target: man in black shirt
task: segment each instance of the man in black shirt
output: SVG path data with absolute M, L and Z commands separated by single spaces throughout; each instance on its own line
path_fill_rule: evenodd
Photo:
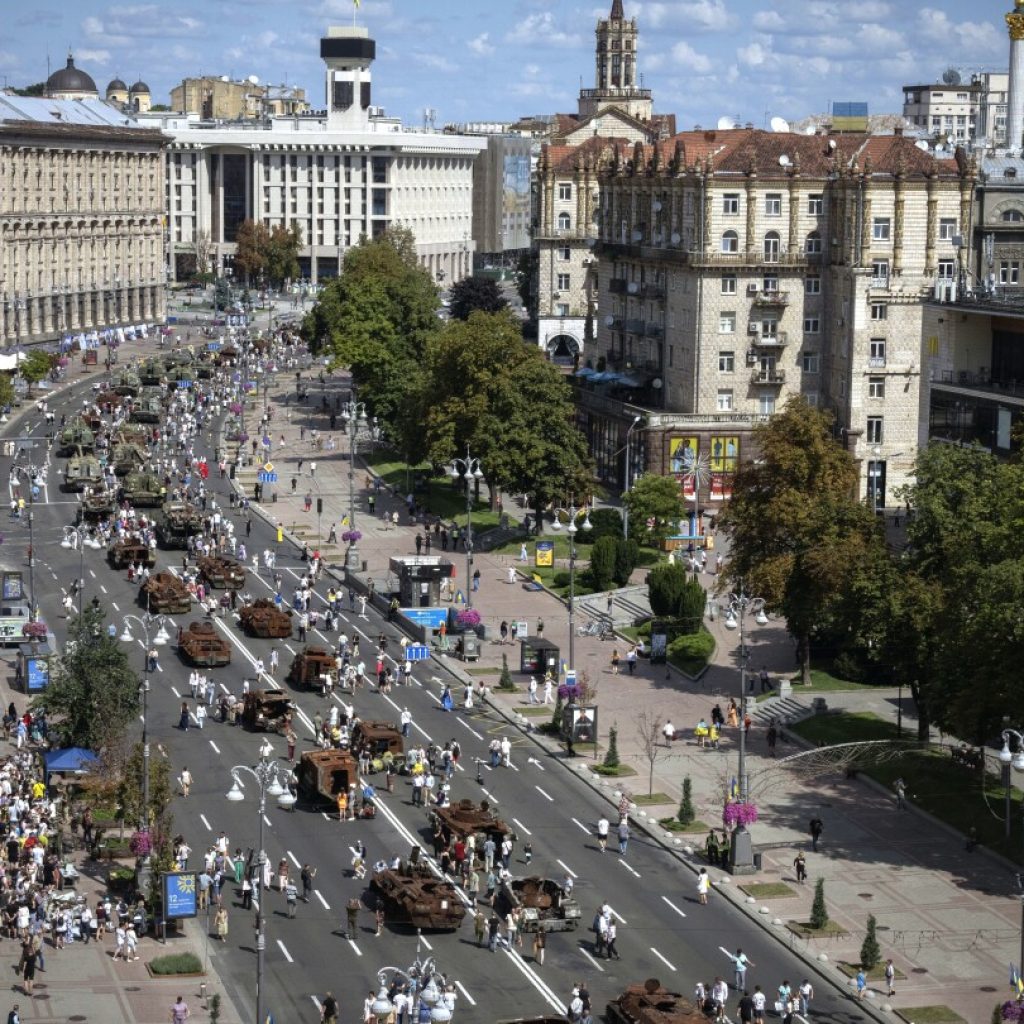
M 754 1004 L 752 999 L 748 992 L 744 991 L 738 1003 L 738 1013 L 741 1024 L 752 1024 L 754 1017 Z
M 323 1000 L 321 1011 L 321 1018 L 322 1024 L 337 1024 L 338 1006 L 337 1002 L 332 993 L 328 991 Z

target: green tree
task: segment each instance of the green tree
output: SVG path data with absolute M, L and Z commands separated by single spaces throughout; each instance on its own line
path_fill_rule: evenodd
M 602 591 L 609 589 L 613 581 L 616 562 L 616 540 L 608 535 L 598 539 L 592 549 L 589 567 L 592 583 L 597 590 Z
M 0 373 L 0 407 L 8 406 L 12 404 L 15 398 L 15 392 L 11 375 L 4 373 Z
M 860 950 L 860 963 L 865 972 L 869 972 L 879 964 L 881 957 L 881 951 L 876 932 L 876 920 L 873 914 L 867 917 L 867 931 Z
M 267 267 L 267 256 L 271 233 L 265 223 L 246 218 L 238 227 L 236 238 L 236 252 L 233 265 L 243 276 L 247 284 L 262 277 Z
M 681 801 L 677 815 L 677 820 L 684 825 L 688 825 L 692 823 L 696 817 L 692 799 L 692 782 L 690 776 L 686 776 L 683 780 Z
M 859 475 L 853 457 L 832 438 L 830 415 L 793 398 L 783 411 L 755 429 L 754 440 L 760 458 L 742 464 L 734 479 L 731 500 L 719 518 L 719 528 L 731 541 L 725 583 L 764 598 L 768 609 L 783 615 L 795 640 L 803 682 L 810 683 L 811 635 L 832 621 L 848 580 L 883 542 L 873 513 L 855 498 Z
M 454 284 L 450 291 L 450 313 L 453 318 L 466 321 L 473 312 L 498 313 L 507 309 L 508 305 L 497 282 L 488 277 L 470 276 Z
M 134 825 L 143 821 L 143 784 L 145 768 L 142 743 L 132 745 L 124 759 L 123 768 L 119 776 L 116 799 L 124 819 Z M 170 763 L 165 757 L 150 758 L 149 785 L 149 802 L 144 819 L 151 828 L 165 816 L 173 796 L 170 774 Z
M 702 627 L 703 619 L 707 603 L 707 594 L 699 581 L 692 579 L 686 579 L 680 594 L 676 614 L 679 621 L 679 632 L 685 635 L 698 633 Z
M 813 929 L 822 929 L 827 926 L 829 918 L 825 901 L 824 882 L 824 878 L 818 878 L 815 885 L 815 889 L 810 919 L 810 924 Z
M 279 287 L 287 280 L 297 278 L 301 272 L 297 254 L 302 245 L 302 235 L 301 226 L 297 223 L 293 223 L 289 226 L 275 225 L 267 237 L 264 256 L 265 276 L 270 283 Z
M 31 706 L 34 712 L 45 711 L 52 733 L 59 745 L 98 750 L 106 743 L 118 739 L 138 712 L 139 680 L 118 640 L 108 635 L 101 608 L 86 605 L 81 616 L 72 617 L 68 626 L 68 640 L 52 674 L 48 688 L 34 699 Z
M 50 354 L 40 349 L 33 349 L 27 353 L 19 368 L 21 376 L 31 385 L 37 383 L 42 380 L 49 374 L 52 367 L 52 359 Z
M 671 477 L 646 474 L 636 481 L 632 488 L 621 496 L 628 512 L 630 531 L 633 535 L 654 543 L 677 531 L 679 522 L 685 514 L 685 507 L 677 480 Z
M 537 288 L 539 273 L 539 249 L 532 248 L 521 253 L 518 262 L 515 272 L 515 281 L 518 294 L 530 320 L 535 322 L 537 318 Z
M 652 568 L 647 576 L 649 600 L 653 614 L 658 617 L 674 617 L 678 615 L 680 603 L 687 581 L 686 570 L 679 563 L 663 563 Z
M 632 574 L 638 563 L 639 557 L 639 546 L 636 540 L 632 538 L 626 539 L 619 537 L 613 538 L 615 545 L 615 555 L 614 582 L 621 587 L 626 586 L 630 581 Z
M 620 764 L 620 760 L 617 745 L 617 728 L 614 724 L 609 731 L 609 735 L 608 746 L 603 761 L 604 766 L 610 769 L 618 768 Z
M 499 678 L 498 688 L 504 691 L 515 691 L 516 687 L 508 666 L 507 654 L 502 653 L 502 667 Z

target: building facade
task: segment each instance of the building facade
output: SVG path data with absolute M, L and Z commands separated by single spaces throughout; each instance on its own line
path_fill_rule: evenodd
M 37 99 L 0 95 L 0 336 L 5 346 L 56 338 L 63 334 L 160 321 L 165 317 L 164 188 L 164 136 L 126 120 L 124 114 L 96 99 Z
M 903 116 L 913 125 L 933 136 L 952 139 L 954 145 L 1002 147 L 1007 145 L 1007 129 L 1009 76 L 1008 72 L 980 72 L 971 75 L 968 81 L 962 81 L 959 72 L 947 71 L 942 82 L 904 86 Z
M 529 249 L 531 244 L 532 174 L 534 144 L 531 139 L 510 133 L 505 125 L 497 130 L 485 133 L 486 147 L 475 159 L 473 177 L 473 237 L 479 264 L 486 267 L 513 265 L 521 253 Z M 471 134 L 482 134 L 479 129 L 470 130 Z
M 910 472 L 921 433 L 922 307 L 940 279 L 953 282 L 966 254 L 961 226 L 969 223 L 975 167 L 961 150 L 955 159 L 937 159 L 900 135 L 807 136 L 740 129 L 684 133 L 655 146 L 615 146 L 598 167 L 599 190 L 595 352 L 578 372 L 581 419 L 604 480 L 625 487 L 639 472 L 674 473 L 689 494 L 695 484 L 687 469 L 698 459 L 701 501 L 724 501 L 739 460 L 750 456 L 750 430 L 796 395 L 834 412 L 837 434 L 862 465 L 861 492 L 882 507 Z M 646 425 L 630 447 L 632 466 L 623 465 L 626 432 L 638 414 Z
M 231 275 L 238 227 L 247 219 L 300 228 L 302 241 L 299 258 L 301 277 L 314 282 L 338 276 L 346 251 L 363 236 L 376 237 L 392 225 L 406 226 L 414 233 L 420 259 L 440 283 L 454 283 L 471 273 L 473 258 L 473 170 L 478 154 L 486 148 L 486 139 L 407 129 L 372 105 L 372 67 L 376 45 L 363 28 L 339 28 L 320 41 L 326 68 L 326 112 L 303 117 L 275 118 L 264 124 L 202 123 L 197 115 L 151 114 L 146 122 L 160 125 L 172 140 L 167 151 L 168 259 L 174 279 L 188 278 L 196 270 L 197 253 L 209 253 L 211 271 Z
M 256 79 L 233 80 L 226 76 L 201 76 L 186 78 L 170 91 L 170 107 L 178 113 L 195 114 L 204 120 L 228 121 L 240 119 L 266 119 L 272 117 L 282 117 L 308 113 L 311 107 L 306 99 L 305 90 L 296 86 L 263 84 Z

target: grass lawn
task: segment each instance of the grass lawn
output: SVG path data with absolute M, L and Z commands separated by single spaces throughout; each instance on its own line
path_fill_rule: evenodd
M 803 686 L 799 681 L 799 675 L 793 678 L 793 687 L 803 693 L 814 691 L 819 692 L 863 690 L 877 689 L 876 685 L 855 682 L 837 677 L 825 670 L 812 668 L 811 673 L 811 682 L 809 686 Z
M 632 799 L 637 806 L 668 805 L 676 803 L 673 798 L 662 792 L 655 792 L 651 794 L 639 795 L 634 795 Z
M 701 820 L 696 819 L 689 823 L 684 825 L 676 817 L 658 819 L 658 824 L 667 831 L 678 833 L 691 833 L 704 832 L 709 830 L 709 826 Z
M 1003 817 L 1005 791 L 999 779 L 953 763 L 947 748 L 918 749 L 912 746 L 913 737 L 905 729 L 903 740 L 909 744 L 901 756 L 858 769 L 891 790 L 893 781 L 902 776 L 906 782 L 908 799 L 965 835 L 972 826 L 977 829 L 979 842 L 1012 859 L 1017 859 L 1021 846 L 1021 803 L 1024 793 L 1016 788 L 1011 788 L 1011 839 L 1005 840 Z M 792 727 L 793 731 L 812 743 L 828 745 L 839 743 L 875 740 L 896 740 L 896 726 L 870 713 L 813 716 Z M 995 814 L 983 813 L 987 802 Z
M 802 938 L 837 938 L 845 936 L 849 933 L 837 923 L 829 920 L 823 928 L 819 929 L 812 928 L 808 922 L 789 921 L 786 925 L 787 929 Z
M 785 883 L 777 882 L 775 883 L 752 883 L 740 886 L 741 891 L 759 900 L 792 897 L 796 896 L 797 892 Z
M 534 705 L 516 706 L 516 712 L 526 717 L 550 717 L 553 713 L 552 709 L 548 707 Z
M 900 1008 L 895 1011 L 899 1017 L 910 1024 L 968 1024 L 963 1018 L 949 1007 L 942 1005 L 929 1005 L 920 1007 Z
M 866 976 L 869 982 L 885 982 L 885 961 L 880 961 L 877 965 L 868 972 Z M 860 964 L 838 961 L 837 966 L 842 973 L 850 978 L 856 977 L 860 969 Z M 906 980 L 906 975 L 897 968 L 895 969 L 895 980 Z
M 637 772 L 630 766 L 623 764 L 618 765 L 614 768 L 610 768 L 602 764 L 593 765 L 593 771 L 603 777 L 611 778 L 636 776 Z M 576 750 L 580 749 L 578 744 Z

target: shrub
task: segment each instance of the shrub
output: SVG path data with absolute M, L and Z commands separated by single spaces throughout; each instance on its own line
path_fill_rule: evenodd
M 602 591 L 610 588 L 615 572 L 617 543 L 614 537 L 606 536 L 598 539 L 593 546 L 589 568 L 592 579 L 597 590 Z
M 627 585 L 637 564 L 639 555 L 639 546 L 636 540 L 617 538 L 616 543 L 616 550 L 614 572 L 614 579 L 617 585 L 621 587 Z
M 680 629 L 683 634 L 693 634 L 699 632 L 702 624 L 707 601 L 707 597 L 704 589 L 698 581 L 693 579 L 688 579 L 685 583 L 681 592 L 677 609 Z
M 560 692 L 556 697 L 556 701 L 550 725 L 550 731 L 555 735 L 560 735 L 562 729 L 563 707 L 563 699 Z
M 677 612 L 686 578 L 685 569 L 679 564 L 667 563 L 653 568 L 647 577 L 650 603 L 654 616 L 673 617 Z
M 617 727 L 613 725 L 609 731 L 609 740 L 608 747 L 603 762 L 604 766 L 608 768 L 618 768 L 620 761 L 617 746 Z
M 708 631 L 702 631 L 695 634 L 680 636 L 670 642 L 667 652 L 671 660 L 697 661 L 706 661 L 713 653 L 715 646 L 714 638 Z
M 813 903 L 810 918 L 810 924 L 813 929 L 824 929 L 828 923 L 829 919 L 825 902 L 824 885 L 824 878 L 819 878 L 816 883 Z
M 861 965 L 865 971 L 870 971 L 878 964 L 881 958 L 881 952 L 876 933 L 876 920 L 873 914 L 867 917 L 867 931 L 861 947 L 860 956 Z
M 203 974 L 202 962 L 195 954 L 188 952 L 165 955 L 149 962 L 150 971 L 154 974 L 164 976 L 190 974 Z
M 558 588 L 566 588 L 570 586 L 571 575 L 569 571 L 563 571 L 555 572 L 552 582 L 553 587 Z
M 507 654 L 502 654 L 502 667 L 499 679 L 498 689 L 505 691 L 515 691 L 516 687 L 511 675 L 508 665 Z
M 682 790 L 682 796 L 677 816 L 678 821 L 683 825 L 687 825 L 695 820 L 695 813 L 692 801 L 692 784 L 690 776 L 686 776 L 683 781 Z
M 577 543 L 593 543 L 603 536 L 618 538 L 622 536 L 622 515 L 617 509 L 609 508 L 601 508 L 591 512 L 589 516 L 591 527 L 590 531 L 580 529 L 576 536 Z

